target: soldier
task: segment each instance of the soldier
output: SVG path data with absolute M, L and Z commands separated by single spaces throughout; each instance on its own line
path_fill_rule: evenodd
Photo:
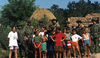
M 54 20 L 51 20 L 54 27 L 54 31 L 55 31 L 57 27 L 61 27 L 56 24 L 57 23 L 57 19 L 52 19 Z
M 41 30 L 39 31 L 41 32 L 42 31 L 41 27 L 43 26 L 43 20 L 42 22 L 40 19 L 39 24 L 36 28 L 37 29 Z
M 24 27 L 24 34 L 25 44 L 28 48 L 29 49 L 28 54 L 28 56 L 32 57 L 30 55 L 33 53 L 30 51 L 33 51 L 33 47 L 32 40 L 33 36 L 32 38 L 33 30 L 33 26 L 31 26 L 31 21 L 29 20 L 26 22 L 29 24 Z
M 65 25 L 63 29 L 71 28 L 70 29 L 70 34 L 72 31 L 72 26 L 68 25 L 71 23 L 68 21 L 67 22 L 66 20 Z
M 90 28 L 90 35 L 91 35 L 91 47 L 90 50 L 91 50 L 91 52 L 94 55 L 94 51 L 95 53 L 98 53 L 99 40 L 100 41 L 100 25 L 96 23 L 96 19 L 94 18 L 92 19 L 92 22 L 93 24 L 91 24 L 88 26 Z M 96 46 L 94 47 L 94 46 Z M 95 48 L 95 49 L 94 49 Z
M 19 50 L 20 58 L 24 58 L 22 57 L 27 55 L 25 55 L 26 53 L 26 49 L 27 49 L 24 42 L 24 33 L 22 29 L 22 25 L 20 24 L 19 23 L 17 27 L 19 28 L 16 30 L 18 34 L 18 39 L 19 37 L 18 41 L 19 45 Z M 23 54 L 24 54 L 24 55 L 23 56 Z
M 76 22 L 78 23 L 78 26 L 76 26 L 73 28 L 77 30 L 77 34 L 81 36 L 82 36 L 83 32 L 84 34 L 84 29 L 85 29 L 83 25 L 82 24 L 81 25 L 82 21 L 78 19 Z M 78 42 L 81 54 L 82 54 L 83 50 L 83 47 L 82 40 L 81 40 Z

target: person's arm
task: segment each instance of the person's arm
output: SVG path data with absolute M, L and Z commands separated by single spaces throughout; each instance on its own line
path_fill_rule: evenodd
M 68 36 L 65 36 L 64 39 L 60 40 L 63 42 L 66 38 Z
M 33 43 L 35 48 L 37 48 L 37 45 L 36 47 L 35 42 Z
M 46 42 L 48 40 L 47 36 L 45 36 Z
M 82 41 L 84 47 L 84 35 L 82 35 Z
M 89 46 L 91 46 L 91 38 L 89 33 L 89 39 L 90 43 L 89 41 Z
M 78 39 L 79 37 L 78 41 L 83 39 L 82 38 L 82 37 L 78 35 Z
M 100 40 L 100 29 L 99 31 L 99 42 Z
M 42 42 L 40 42 L 40 45 L 39 43 L 38 48 L 40 47 Z
M 84 27 L 88 27 L 88 25 L 84 25 Z
M 18 39 L 18 33 L 17 35 L 17 41 Z
M 56 42 L 55 41 L 51 35 L 51 37 L 52 41 Z
M 11 38 L 7 38 L 8 42 L 10 39 Z

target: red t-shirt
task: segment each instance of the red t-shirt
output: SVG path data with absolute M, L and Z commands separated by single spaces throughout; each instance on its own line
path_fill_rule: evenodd
M 56 40 L 55 43 L 56 46 L 63 46 L 61 41 L 63 37 L 67 36 L 61 32 L 60 33 L 52 35 L 53 38 L 54 36 Z

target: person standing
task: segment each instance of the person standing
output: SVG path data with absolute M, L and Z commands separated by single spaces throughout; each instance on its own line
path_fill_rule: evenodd
M 72 26 L 68 25 L 71 23 L 68 21 L 67 22 L 66 20 L 65 25 L 63 29 L 65 28 L 67 28 L 65 29 L 70 28 L 70 34 L 72 31 Z
M 85 28 L 84 34 L 82 36 L 83 45 L 85 49 L 84 53 L 84 57 L 86 58 L 86 53 L 88 48 L 88 58 L 89 58 L 90 52 L 91 41 L 90 34 L 88 32 L 88 28 Z
M 47 32 L 46 31 L 45 36 L 48 35 L 47 45 L 47 49 L 48 53 L 47 51 L 47 57 L 52 58 L 53 58 L 54 50 L 54 43 L 51 38 L 51 37 L 53 34 L 54 26 L 50 25 L 49 27 L 49 31 L 48 29 Z
M 12 30 L 10 33 L 9 31 L 8 38 L 7 38 L 9 42 L 9 50 L 10 48 L 9 54 L 9 58 L 11 58 L 12 52 L 13 49 L 15 53 L 15 58 L 17 58 L 17 53 L 18 45 L 17 41 L 18 39 L 18 35 L 16 31 L 16 27 L 14 26 L 13 25 Z
M 55 34 L 51 36 L 52 41 L 56 42 L 55 43 L 56 49 L 55 47 L 56 54 L 56 58 L 58 58 L 59 55 L 59 58 L 61 58 L 62 53 L 61 55 L 61 53 L 63 49 L 63 44 L 61 43 L 65 40 L 66 36 L 64 33 L 62 33 L 60 28 L 58 27 L 57 26 L 56 33 Z M 55 40 L 53 39 L 55 36 Z M 63 38 L 65 39 L 62 39 Z
M 37 29 L 41 30 L 40 31 L 41 33 L 42 29 L 41 29 L 43 25 L 43 20 L 42 22 L 40 19 L 39 24 L 36 28 Z
M 82 25 L 82 21 L 78 19 L 76 22 L 77 22 L 78 26 L 77 26 L 73 28 L 77 30 L 77 34 L 81 36 L 82 38 L 82 35 L 84 32 L 85 27 Z M 82 40 L 79 40 L 79 44 L 78 42 L 81 54 L 83 53 L 84 49 L 83 50 L 83 45 Z
M 16 30 L 18 34 L 18 39 L 19 37 L 18 41 L 19 47 L 19 52 L 20 58 L 22 58 L 27 55 L 25 55 L 26 53 L 26 51 L 27 47 L 25 46 L 24 39 L 24 33 L 22 29 L 22 25 L 20 24 L 19 23 L 17 27 L 19 28 Z
M 33 35 L 32 37 L 33 31 L 33 26 L 31 26 L 31 21 L 29 20 L 26 22 L 28 23 L 24 28 L 24 36 L 25 44 L 28 48 L 29 49 L 28 53 L 28 57 L 30 57 L 32 53 L 30 52 L 33 51 L 33 46 L 32 41 Z
M 57 25 L 57 19 L 53 19 L 51 20 L 54 27 L 54 31 L 56 31 L 56 28 L 59 27 L 61 27 Z
M 37 58 L 38 50 L 39 52 L 39 58 L 41 58 L 41 46 L 42 40 L 42 36 L 39 35 L 40 31 L 39 29 L 36 29 L 36 33 L 34 38 L 34 42 L 35 52 L 35 58 Z
M 90 29 L 91 41 L 91 45 L 90 49 L 92 54 L 95 55 L 93 54 L 98 53 L 98 49 L 100 38 L 100 25 L 95 22 L 98 21 L 94 18 L 91 20 L 93 24 L 88 25 L 88 26 Z

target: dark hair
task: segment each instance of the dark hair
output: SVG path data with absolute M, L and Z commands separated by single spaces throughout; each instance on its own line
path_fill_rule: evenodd
M 61 30 L 61 28 L 59 27 L 57 27 L 56 30 Z
M 77 34 L 77 30 L 75 29 L 73 29 L 72 32 L 75 31 L 76 31 L 76 35 Z
M 36 31 L 36 28 L 34 28 L 31 30 L 35 29 Z
M 46 30 L 46 26 L 44 25 L 40 28 L 45 28 Z
M 66 30 L 70 30 L 69 26 L 68 28 L 67 26 Z
M 52 30 L 53 32 L 54 28 L 53 25 L 49 25 L 49 28 L 53 29 Z
M 12 26 L 11 29 L 11 31 L 13 31 L 13 27 L 15 27 L 16 30 L 16 26 Z

